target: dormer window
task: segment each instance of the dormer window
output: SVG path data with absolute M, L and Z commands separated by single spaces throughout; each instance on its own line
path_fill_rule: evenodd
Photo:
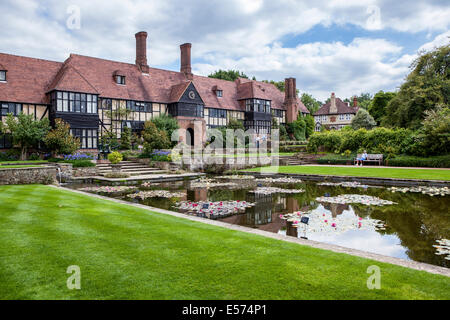
M 121 70 L 116 70 L 113 74 L 114 79 L 116 83 L 117 84 L 121 85 L 125 85 L 125 77 L 124 72 L 120 71 Z
M 0 70 L 0 81 L 5 81 L 6 83 L 6 72 L 8 71 L 4 70 Z
M 117 75 L 116 78 L 116 83 L 118 84 L 125 85 L 125 76 L 123 76 Z
M 221 90 L 216 90 L 216 96 L 218 97 L 222 97 L 223 95 L 223 91 Z

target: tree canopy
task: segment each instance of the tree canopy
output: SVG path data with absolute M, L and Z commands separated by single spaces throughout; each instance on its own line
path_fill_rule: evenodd
M 421 126 L 427 110 L 433 110 L 440 106 L 449 106 L 450 94 L 450 45 L 446 45 L 429 52 L 424 52 L 415 60 L 411 66 L 411 71 L 402 85 L 398 93 L 388 104 L 386 108 L 386 113 L 382 121 L 383 125 L 394 127 L 402 127 L 416 129 Z
M 376 126 L 376 123 L 374 119 L 369 113 L 369 112 L 364 109 L 360 108 L 354 118 L 352 119 L 351 124 L 352 128 L 355 130 L 361 129 L 362 128 L 367 129 L 371 129 Z
M 314 113 L 321 107 L 322 103 L 314 98 L 311 94 L 305 93 L 304 92 L 301 96 L 301 100 L 302 102 L 310 112 L 312 114 Z
M 4 133 L 11 134 L 13 140 L 13 144 L 17 146 L 21 149 L 21 160 L 26 160 L 27 150 L 31 148 L 36 148 L 46 135 L 50 128 L 49 124 L 49 120 L 45 118 L 41 120 L 35 120 L 33 115 L 27 115 L 20 113 L 16 118 L 13 114 L 9 113 L 1 127 L 1 131 Z
M 386 108 L 389 102 L 396 96 L 396 92 L 388 92 L 378 91 L 380 92 L 376 93 L 369 106 L 368 110 L 371 116 L 374 118 L 378 125 L 380 125 L 381 121 L 384 116 L 386 112 Z
M 237 70 L 223 70 L 219 69 L 219 70 L 214 72 L 209 75 L 208 76 L 208 77 L 213 78 L 231 81 L 234 81 L 239 78 L 244 78 L 248 79 L 249 77 L 245 74 L 244 73 Z
M 43 140 L 46 145 L 48 149 L 56 155 L 61 154 L 72 154 L 80 148 L 80 139 L 71 135 L 70 132 L 70 125 L 61 119 L 55 119 L 55 128 L 49 131 Z

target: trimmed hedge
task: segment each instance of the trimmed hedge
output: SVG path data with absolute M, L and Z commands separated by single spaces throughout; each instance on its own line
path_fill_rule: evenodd
M 356 156 L 356 154 L 347 155 L 335 154 L 328 154 L 316 160 L 318 164 L 333 164 L 346 165 L 349 160 L 352 164 L 354 162 L 353 161 Z
M 386 165 L 390 166 L 409 167 L 423 167 L 444 168 L 450 168 L 450 155 L 427 157 L 426 158 L 413 156 L 401 155 L 387 160 Z
M 71 163 L 73 166 L 73 168 L 89 167 L 93 167 L 97 165 L 90 160 L 65 160 L 64 163 Z

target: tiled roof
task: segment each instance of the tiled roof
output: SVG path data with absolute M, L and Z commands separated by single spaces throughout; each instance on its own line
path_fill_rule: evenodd
M 46 90 L 62 66 L 63 63 L 51 61 L 0 53 L 0 63 L 7 72 L 7 83 L 0 83 L 0 101 L 16 102 L 33 103 L 38 104 L 47 103 Z
M 350 113 L 356 114 L 359 108 L 354 108 L 349 106 L 340 99 L 336 97 L 336 101 L 337 113 L 333 113 L 334 114 L 352 114 Z M 313 114 L 315 115 L 325 115 L 332 114 L 330 111 L 331 101 L 319 107 L 318 111 Z
M 119 62 L 97 58 L 73 54 L 63 63 L 22 57 L 6 54 L 0 54 L 0 63 L 7 71 L 7 83 L 0 84 L 0 101 L 39 103 L 46 103 L 46 93 L 55 89 L 68 91 L 94 93 L 107 98 L 166 103 L 177 101 L 190 82 L 186 80 L 184 73 L 154 68 L 150 68 L 148 74 L 144 74 L 133 64 Z M 238 100 L 249 98 L 258 98 L 272 101 L 272 108 L 285 110 L 284 93 L 279 90 L 272 84 L 246 79 L 239 79 L 234 82 L 218 79 L 194 75 L 192 81 L 206 107 L 234 110 L 244 110 Z M 125 86 L 116 83 L 113 76 L 119 73 L 125 76 Z M 298 98 L 299 109 L 303 112 L 308 111 Z M 215 89 L 219 89 L 223 91 L 222 97 L 217 97 Z

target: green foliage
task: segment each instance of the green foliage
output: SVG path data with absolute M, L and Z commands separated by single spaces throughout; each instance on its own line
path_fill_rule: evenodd
M 61 162 L 67 163 L 71 163 L 73 167 L 73 168 L 90 167 L 95 167 L 96 165 L 96 164 L 89 160 L 65 160 Z M 58 162 L 60 161 L 56 161 L 54 162 Z
M 111 131 L 105 131 L 102 136 L 100 140 L 100 142 L 103 148 L 105 148 L 107 145 L 110 149 L 111 150 L 118 150 L 120 147 L 117 137 L 115 133 Z
M 231 81 L 234 81 L 239 78 L 244 78 L 248 79 L 248 76 L 244 74 L 244 73 L 237 70 L 223 70 L 219 69 L 219 70 L 214 72 L 207 76 L 213 78 Z
M 71 154 L 77 151 L 80 147 L 80 142 L 79 138 L 75 137 L 70 134 L 70 125 L 61 119 L 55 119 L 55 128 L 49 131 L 43 140 L 49 150 L 55 155 L 67 154 Z
M 123 157 L 123 160 L 127 161 L 133 159 L 133 158 L 137 158 L 139 154 L 139 152 L 135 151 L 128 150 L 126 151 L 122 151 L 121 153 Z
M 273 85 L 278 88 L 277 89 L 283 92 L 285 91 L 285 81 L 281 81 L 267 80 L 262 80 L 262 82 L 273 84 Z
M 13 140 L 13 144 L 19 147 L 21 151 L 21 160 L 26 160 L 27 150 L 31 148 L 37 148 L 46 135 L 50 128 L 49 122 L 47 118 L 40 120 L 34 120 L 34 115 L 26 115 L 21 113 L 16 117 L 12 114 L 8 114 L 4 122 L 1 126 L 1 131 L 6 134 L 7 133 L 11 134 Z
M 120 142 L 120 149 L 123 150 L 127 150 L 131 149 L 131 130 L 130 128 L 125 126 L 122 131 Z
M 427 53 L 422 53 L 414 62 L 411 67 L 412 71 L 407 77 L 405 83 L 402 84 L 398 93 L 388 104 L 386 108 L 386 113 L 382 120 L 382 125 L 394 127 L 401 127 L 419 129 L 422 121 L 425 117 L 425 111 L 434 109 L 439 105 L 448 107 L 450 102 L 450 65 L 449 61 L 450 51 L 450 45 L 446 45 Z
M 372 95 L 369 93 L 361 93 L 358 97 L 357 95 L 358 106 L 363 109 L 368 110 L 372 100 Z M 353 105 L 353 97 L 350 102 L 350 100 L 348 101 L 351 104 L 349 105 Z
M 112 164 L 117 164 L 123 160 L 123 156 L 119 152 L 115 151 L 108 155 L 108 159 L 111 163 Z
M 376 123 L 373 117 L 364 109 L 359 109 L 355 116 L 353 118 L 351 122 L 351 125 L 353 129 L 357 130 L 361 128 L 370 129 L 371 129 L 376 126 Z
M 158 130 L 160 130 L 165 131 L 168 139 L 171 140 L 173 132 L 179 128 L 178 122 L 171 115 L 161 114 L 160 116 L 156 117 L 151 120 L 155 125 Z M 172 146 L 176 144 L 178 142 L 174 140 L 171 144 Z
M 144 129 L 142 134 L 144 141 L 144 153 L 148 154 L 152 153 L 153 150 L 158 149 L 168 149 L 170 146 L 170 142 L 167 136 L 166 131 L 158 129 L 155 124 L 155 123 L 151 121 L 147 121 L 144 125 Z
M 413 135 L 408 143 L 407 153 L 418 156 L 435 155 L 447 154 L 450 153 L 450 109 L 438 107 L 434 110 L 429 110 L 425 112 L 426 118 L 422 123 L 422 127 Z
M 310 112 L 312 114 L 314 113 L 321 107 L 322 103 L 314 98 L 312 95 L 305 93 L 304 92 L 301 96 L 301 100 L 302 102 Z
M 337 151 L 339 153 L 349 150 L 353 152 L 359 152 L 365 149 L 370 153 L 381 153 L 387 156 L 388 155 L 406 153 L 409 149 L 413 131 L 401 128 L 395 129 L 390 129 L 382 127 L 371 130 L 362 129 L 356 130 L 326 131 L 314 134 L 309 138 L 307 149 L 310 152 L 317 152 L 321 148 L 328 151 L 333 152 Z
M 289 137 L 285 125 L 279 125 L 280 135 L 280 139 L 281 141 L 285 141 L 288 140 Z
M 314 133 L 315 125 L 315 121 L 313 116 L 309 114 L 310 115 L 307 115 L 303 118 L 305 122 L 306 127 L 305 128 L 305 134 L 306 138 L 308 138 Z
M 227 129 L 231 129 L 236 130 L 240 129 L 245 130 L 243 123 L 241 120 L 234 119 L 230 119 L 227 125 Z
M 391 166 L 410 167 L 423 167 L 446 168 L 450 168 L 450 156 L 448 153 L 447 155 L 426 157 L 409 156 L 405 155 L 396 156 L 387 160 L 387 165 Z
M 377 125 L 380 125 L 382 119 L 386 113 L 386 109 L 389 102 L 396 96 L 396 92 L 387 92 L 379 91 L 374 97 L 369 106 L 368 110 L 370 114 L 374 119 L 377 123 Z
M 300 118 L 295 121 L 291 123 L 288 123 L 286 127 L 287 131 L 288 134 L 296 140 L 299 141 L 304 141 L 306 136 L 306 124 L 304 118 Z
M 334 164 L 345 165 L 348 163 L 353 161 L 356 155 L 356 153 L 351 154 L 351 150 L 349 155 L 344 153 L 340 154 L 328 154 L 318 159 L 317 158 L 317 163 L 322 164 Z

